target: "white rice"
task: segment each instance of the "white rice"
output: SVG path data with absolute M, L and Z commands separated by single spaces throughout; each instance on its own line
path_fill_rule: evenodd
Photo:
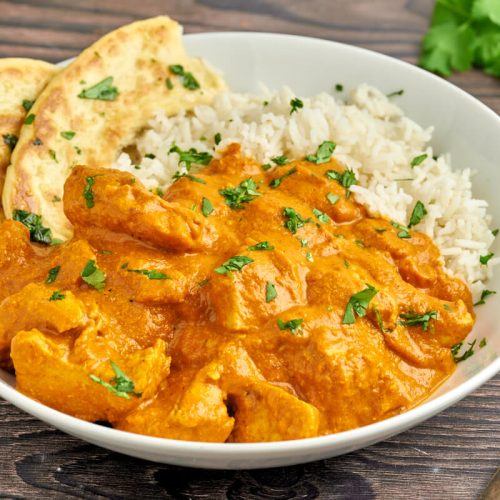
M 479 257 L 487 254 L 494 239 L 489 226 L 491 219 L 487 212 L 488 202 L 473 198 L 471 188 L 472 171 L 468 169 L 461 171 L 451 169 L 449 155 L 435 156 L 430 144 L 432 129 L 425 130 L 404 115 L 400 108 L 375 88 L 362 84 L 352 91 L 347 103 L 325 93 L 302 99 L 304 107 L 290 115 L 290 100 L 296 96 L 288 87 L 273 94 L 264 88 L 263 96 L 229 93 L 220 94 L 211 106 L 198 106 L 193 111 L 168 117 L 160 110 L 150 122 L 150 126 L 138 140 L 137 147 L 143 159 L 139 165 L 134 165 L 127 154 L 121 153 L 114 167 L 133 173 L 150 189 L 167 187 L 171 182 L 173 174 L 179 170 L 177 153 L 167 154 L 174 143 L 184 150 L 190 148 L 210 152 L 216 156 L 234 141 L 241 144 L 243 154 L 256 158 L 258 162 L 267 163 L 274 157 L 283 154 L 292 159 L 301 158 L 316 151 L 317 146 L 324 140 L 332 140 L 338 145 L 333 156 L 355 172 L 359 183 L 351 188 L 357 201 L 365 205 L 372 214 L 385 216 L 401 224 L 407 224 L 416 201 L 424 203 L 428 213 L 416 228 L 430 236 L 440 249 L 447 269 L 451 274 L 459 276 L 469 284 L 475 297 L 479 295 L 499 258 L 492 258 L 486 266 L 480 264 Z M 409 165 L 412 159 L 424 153 L 428 156 L 421 164 L 413 168 Z M 222 136 L 221 142 L 215 147 L 214 137 L 217 132 Z M 155 154 L 155 159 L 145 158 L 145 154 Z

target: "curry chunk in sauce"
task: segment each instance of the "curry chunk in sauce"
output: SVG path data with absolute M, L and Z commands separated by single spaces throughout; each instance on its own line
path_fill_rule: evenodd
M 444 273 L 437 248 L 427 236 L 411 230 L 401 239 L 400 230 L 385 219 L 371 217 L 350 195 L 341 179 L 346 169 L 333 160 L 320 164 L 297 160 L 265 173 L 255 161 L 242 157 L 236 144 L 193 178 L 182 177 L 161 197 L 146 190 L 132 174 L 82 166 L 74 168 L 64 187 L 64 211 L 75 228 L 73 240 L 53 247 L 31 244 L 29 232 L 20 222 L 6 221 L 0 226 L 0 355 L 4 366 L 14 366 L 19 391 L 52 407 L 85 420 L 108 420 L 116 429 L 183 440 L 246 442 L 296 439 L 342 431 L 375 422 L 408 410 L 423 400 L 455 370 L 450 347 L 467 336 L 474 323 L 470 291 L 463 282 Z

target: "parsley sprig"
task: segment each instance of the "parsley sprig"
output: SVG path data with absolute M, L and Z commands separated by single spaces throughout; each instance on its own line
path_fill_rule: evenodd
M 470 69 L 473 65 L 484 68 L 485 72 L 500 78 L 500 11 L 498 0 L 437 0 L 431 22 L 430 28 L 423 40 L 420 61 L 420 65 L 429 70 L 448 77 L 454 70 L 463 71 Z

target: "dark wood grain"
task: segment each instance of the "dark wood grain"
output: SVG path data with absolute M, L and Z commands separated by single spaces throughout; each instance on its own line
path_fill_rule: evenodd
M 0 498 L 166 498 L 179 499 L 198 498 L 219 499 L 262 498 L 283 499 L 296 498 L 477 499 L 500 464 L 500 375 L 465 400 L 416 428 L 370 448 L 341 457 L 294 467 L 255 471 L 204 471 L 152 464 L 103 450 L 61 433 L 23 413 L 5 402 L 0 402 Z M 73 56 L 106 32 L 131 20 L 167 13 L 183 23 L 187 32 L 237 30 L 282 32 L 326 38 L 372 49 L 413 63 L 417 61 L 420 41 L 427 27 L 434 0 L 180 0 L 174 1 L 152 0 L 0 0 L 0 57 L 35 57 L 55 62 Z M 480 99 L 498 113 L 500 109 L 500 82 L 476 70 L 452 76 L 451 81 Z

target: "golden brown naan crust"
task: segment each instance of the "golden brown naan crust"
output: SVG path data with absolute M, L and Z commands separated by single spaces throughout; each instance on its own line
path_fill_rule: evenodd
M 161 16 L 127 25 L 108 34 L 84 51 L 52 80 L 39 97 L 31 111 L 36 117 L 32 125 L 24 125 L 7 173 L 3 197 L 5 215 L 10 217 L 14 209 L 23 209 L 42 215 L 44 225 L 50 227 L 55 238 L 68 239 L 72 234 L 71 225 L 63 213 L 61 200 L 64 182 L 73 166 L 80 164 L 110 167 L 122 149 L 132 143 L 156 110 L 162 109 L 169 115 L 198 104 L 211 102 L 215 94 L 224 89 L 225 85 L 220 77 L 199 60 L 188 58 L 181 41 L 182 28 L 168 17 Z M 78 94 L 109 77 L 113 77 L 113 86 L 117 87 L 119 94 L 115 101 L 81 99 Z M 189 90 L 183 87 L 179 78 L 169 72 L 168 65 L 182 64 L 186 71 L 192 72 L 200 84 L 200 90 Z M 75 131 L 75 135 L 70 141 L 62 137 L 60 132 Z M 165 82 L 169 76 L 175 86 L 170 90 Z
M 0 60 L 0 191 L 3 187 L 5 172 L 11 157 L 11 148 L 5 143 L 4 136 L 13 135 L 18 137 L 26 114 L 26 109 L 22 106 L 23 100 L 34 101 L 42 90 L 57 71 L 57 67 L 44 61 L 22 58 L 6 58 Z

